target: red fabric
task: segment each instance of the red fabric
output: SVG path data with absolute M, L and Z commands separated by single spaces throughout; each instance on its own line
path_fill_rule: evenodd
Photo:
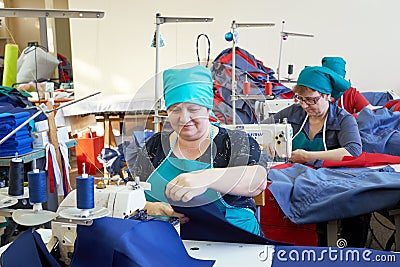
M 347 156 L 343 157 L 342 161 L 324 160 L 322 167 L 352 167 L 356 168 L 363 167 L 375 166 L 391 164 L 400 164 L 400 156 L 395 156 L 386 154 L 372 153 L 363 152 L 360 156 L 356 157 L 351 156 Z
M 393 111 L 400 111 L 400 100 L 392 100 L 388 102 L 383 106 L 389 109 Z
M 260 207 L 260 224 L 263 231 L 266 237 L 273 240 L 278 241 L 289 243 L 298 246 L 318 246 L 318 235 L 316 231 L 316 224 L 307 224 L 301 225 L 295 224 L 288 219 L 283 213 L 275 199 L 271 193 L 268 188 L 265 191 L 265 206 Z
M 359 112 L 366 106 L 370 104 L 366 98 L 355 88 L 354 87 L 350 87 L 343 95 L 343 102 L 345 103 L 341 103 L 341 98 L 339 98 L 338 103 L 339 107 L 342 107 L 351 114 L 354 114 Z
M 48 152 L 48 172 L 47 170 L 49 185 L 49 192 L 51 193 L 55 193 L 55 176 L 54 172 L 52 159 L 50 149 Z
M 289 91 L 289 92 L 279 95 L 279 98 L 284 99 L 293 99 L 294 97 L 294 93 L 293 91 Z M 280 83 L 279 85 L 281 85 Z

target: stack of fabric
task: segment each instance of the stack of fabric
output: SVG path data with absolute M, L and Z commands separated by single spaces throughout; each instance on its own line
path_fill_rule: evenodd
M 31 152 L 33 139 L 29 133 L 28 125 L 26 125 L 13 135 L 6 141 L 0 145 L 0 157 L 6 157 L 13 156 L 17 153 L 19 155 Z M 2 139 L 29 118 L 30 116 L 29 112 L 19 112 L 14 114 L 10 113 L 0 113 L 0 139 Z

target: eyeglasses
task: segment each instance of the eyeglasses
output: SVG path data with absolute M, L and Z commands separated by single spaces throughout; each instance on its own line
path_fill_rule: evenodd
M 304 103 L 308 105 L 314 105 L 321 99 L 322 95 L 322 93 L 320 96 L 314 97 L 306 97 L 304 98 L 298 95 L 295 95 L 295 100 L 299 101 L 301 105 L 303 103 Z

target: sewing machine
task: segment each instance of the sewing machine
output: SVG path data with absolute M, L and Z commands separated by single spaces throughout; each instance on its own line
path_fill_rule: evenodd
M 127 186 L 108 185 L 103 189 L 95 189 L 94 196 L 95 207 L 106 207 L 110 212 L 109 216 L 119 218 L 126 218 L 133 212 L 144 207 L 146 202 L 143 188 L 134 182 L 132 183 L 128 182 Z M 68 220 L 63 221 L 52 221 L 52 231 L 54 239 L 53 242 L 58 241 L 60 253 L 60 260 L 69 265 L 71 260 L 74 249 L 74 245 L 76 237 L 76 223 L 69 223 Z M 68 194 L 66 198 L 62 201 L 57 211 L 57 213 L 65 209 L 76 207 L 76 189 Z M 90 217 L 86 220 L 89 221 Z
M 268 155 L 267 150 L 269 146 L 274 148 L 276 152 L 276 161 L 284 161 L 289 158 L 290 158 L 292 149 L 292 143 L 293 131 L 291 125 L 284 122 L 279 124 L 252 124 L 230 125 L 225 125 L 225 128 L 245 131 L 248 135 L 252 137 L 257 141 L 260 146 L 262 150 L 262 159 L 259 160 L 264 160 L 263 155 Z
M 281 110 L 295 103 L 293 99 L 272 99 L 274 100 L 256 101 L 255 104 L 255 113 L 258 119 L 258 121 L 261 121 L 267 118 L 271 115 L 276 113 Z

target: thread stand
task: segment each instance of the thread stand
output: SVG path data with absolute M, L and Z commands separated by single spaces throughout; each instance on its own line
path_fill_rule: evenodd
M 236 29 L 240 27 L 252 28 L 253 27 L 272 27 L 276 25 L 273 23 L 238 23 L 234 20 L 233 20 L 231 25 L 231 29 L 230 34 L 228 32 L 225 36 L 226 41 L 232 41 L 232 75 L 231 99 L 233 116 L 232 119 L 232 124 L 235 125 L 236 123 L 236 100 L 238 99 L 236 96 L 236 92 L 237 84 L 235 71 L 236 65 L 236 45 L 238 41 L 238 35 Z M 242 96 L 242 97 L 239 98 L 246 99 L 256 99 L 254 98 L 246 98 Z
M 68 208 L 63 210 L 59 212 L 59 216 L 62 218 L 72 220 L 71 222 L 75 220 L 78 221 L 86 221 L 90 220 L 97 219 L 107 216 L 111 213 L 110 212 L 107 208 L 101 207 L 96 207 L 94 208 L 89 210 L 89 209 L 84 210 L 77 208 Z
M 15 222 L 21 225 L 30 226 L 34 226 L 43 224 L 48 222 L 52 220 L 57 217 L 57 213 L 43 209 L 41 204 L 47 201 L 46 190 L 46 180 L 47 178 L 45 172 L 38 169 L 34 169 L 34 170 L 28 173 L 29 199 L 33 206 L 33 210 L 21 209 L 16 210 L 12 213 L 12 217 Z
M 285 41 L 287 40 L 289 36 L 302 37 L 314 37 L 314 35 L 310 34 L 297 33 L 289 32 L 284 31 L 284 27 L 285 21 L 282 21 L 281 36 L 280 41 L 279 56 L 277 69 L 278 83 L 282 82 L 281 81 L 280 72 L 281 62 L 283 51 L 283 41 Z M 291 72 L 290 74 L 292 74 Z
M 1 209 L 4 208 L 14 205 L 18 203 L 18 200 L 15 198 L 7 196 L 1 195 L 0 196 L 0 207 Z
M 75 190 L 69 194 L 75 194 L 76 204 L 77 202 L 77 207 L 73 207 L 61 210 L 58 215 L 62 217 L 71 220 L 89 220 L 101 218 L 106 216 L 110 214 L 110 212 L 107 208 L 101 207 L 95 207 L 94 202 L 94 177 L 90 176 L 85 173 L 85 163 L 83 163 L 83 172 L 82 176 L 76 178 L 76 190 Z
M 57 217 L 57 214 L 54 212 L 42 209 L 41 203 L 34 203 L 34 209 L 32 210 L 20 209 L 16 210 L 12 213 L 12 217 L 14 221 L 18 224 L 26 226 L 32 226 L 41 225 L 53 220 Z M 41 207 L 37 206 L 35 209 L 35 205 L 41 205 L 39 206 Z

